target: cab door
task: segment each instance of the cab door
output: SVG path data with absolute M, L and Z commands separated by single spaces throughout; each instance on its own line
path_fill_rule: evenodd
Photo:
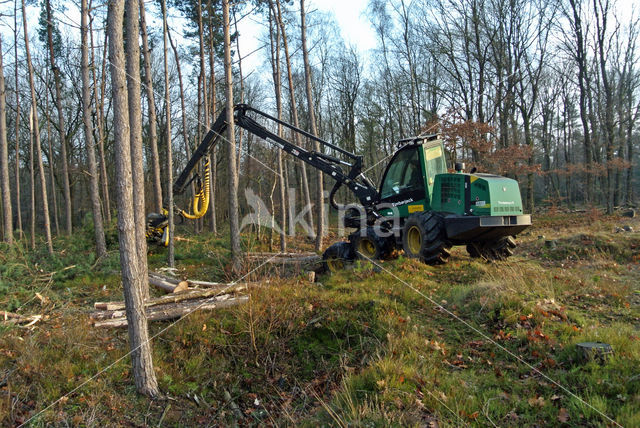
M 398 215 L 403 218 L 414 212 L 424 211 L 428 206 L 423 165 L 424 154 L 421 145 L 414 145 L 399 150 L 394 156 L 388 166 L 383 177 L 380 189 L 380 214 L 386 216 Z

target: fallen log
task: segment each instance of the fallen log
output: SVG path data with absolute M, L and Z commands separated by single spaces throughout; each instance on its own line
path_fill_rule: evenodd
M 194 280 L 187 280 L 189 284 L 197 286 L 205 287 L 209 288 L 210 287 L 216 287 L 228 285 L 225 283 L 213 282 Z
M 181 281 L 177 284 L 158 277 L 149 275 L 149 283 L 154 286 L 166 292 L 170 293 L 174 293 L 188 289 L 188 281 Z
M 269 252 L 254 252 L 250 253 L 247 253 L 246 258 L 268 258 L 272 257 L 285 258 L 303 258 L 313 256 L 317 256 L 317 254 L 313 252 L 304 252 L 300 253 L 290 252 L 281 252 L 277 253 Z
M 146 308 L 147 320 L 152 321 L 166 320 L 178 318 L 197 310 L 209 310 L 225 308 L 245 303 L 249 300 L 249 296 L 241 296 L 220 301 L 215 298 L 216 297 L 196 301 Z M 104 328 L 123 327 L 127 326 L 127 319 L 124 315 L 123 317 L 109 319 L 95 322 L 94 326 L 98 328 Z
M 149 277 L 154 277 L 169 283 L 176 284 L 176 285 L 181 282 L 181 279 L 162 274 L 153 271 L 149 271 L 148 273 Z

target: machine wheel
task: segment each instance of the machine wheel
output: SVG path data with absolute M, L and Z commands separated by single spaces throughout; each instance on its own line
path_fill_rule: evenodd
M 504 260 L 513 255 L 513 251 L 516 247 L 516 243 L 513 237 L 507 236 L 498 239 L 494 241 L 479 243 L 467 244 L 467 250 L 470 256 L 476 258 L 480 257 L 488 261 Z
M 405 223 L 403 230 L 402 242 L 405 253 L 408 257 L 419 258 L 426 264 L 441 264 L 446 263 L 450 255 L 450 251 L 451 245 L 446 238 L 446 233 L 442 215 L 435 212 L 431 211 L 410 216 Z
M 333 273 L 342 270 L 355 259 L 349 242 L 339 242 L 333 244 L 324 251 L 323 256 L 323 266 L 324 270 Z
M 354 256 L 366 260 L 382 260 L 388 258 L 393 250 L 393 241 L 388 237 L 381 237 L 374 227 L 368 227 L 363 231 L 362 229 L 354 233 L 350 236 L 350 240 Z
M 471 244 L 467 244 L 466 249 L 471 258 L 478 258 L 482 257 L 481 250 L 481 244 L 475 243 L 469 243 Z

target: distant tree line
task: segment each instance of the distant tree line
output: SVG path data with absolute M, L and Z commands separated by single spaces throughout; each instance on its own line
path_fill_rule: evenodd
M 638 174 L 638 125 L 640 110 L 637 12 L 623 13 L 610 0 L 494 0 L 436 1 L 370 0 L 367 15 L 376 36 L 376 49 L 365 53 L 344 41 L 333 18 L 299 1 L 257 0 L 230 5 L 229 17 L 233 101 L 251 104 L 351 151 L 363 154 L 368 173 L 378 182 L 399 138 L 424 133 L 441 133 L 445 138 L 451 160 L 518 179 L 529 211 L 547 205 L 615 207 L 635 203 Z M 86 223 L 95 224 L 97 253 L 104 253 L 103 224 L 112 224 L 116 207 L 114 99 L 109 71 L 107 6 L 86 4 L 86 25 L 75 21 L 66 8 L 75 6 L 54 0 L 44 0 L 30 7 L 19 1 L 2 5 L 6 23 L 14 24 L 3 29 L 0 83 L 0 179 L 3 240 L 26 236 L 33 247 L 41 235 L 49 245 L 54 235 L 71 233 Z M 160 211 L 170 198 L 168 180 L 179 171 L 225 104 L 224 33 L 222 0 L 174 0 L 168 4 L 167 45 L 161 27 L 162 6 L 159 2 L 138 3 L 136 49 L 126 46 L 136 78 L 127 81 L 129 93 L 136 93 L 140 101 L 139 122 L 132 165 L 142 186 L 135 193 L 136 212 Z M 239 189 L 250 187 L 271 205 L 269 209 L 285 231 L 287 223 L 288 187 L 299 190 L 295 205 L 314 204 L 304 218 L 317 232 L 316 247 L 321 249 L 326 215 L 321 210 L 325 185 L 318 173 L 242 131 L 235 134 L 236 172 L 231 174 L 226 142 L 210 153 L 213 167 L 210 214 L 194 223 L 194 231 L 218 232 L 230 223 L 229 185 L 236 176 Z M 248 18 L 262 23 L 261 50 L 249 53 L 237 24 Z M 248 72 L 242 61 L 248 54 L 265 59 L 260 69 Z M 38 28 L 28 28 L 29 12 L 39 10 Z M 276 237 L 261 229 L 256 232 L 276 246 Z M 184 207 L 191 195 L 177 196 L 176 203 Z M 245 210 L 241 189 L 238 209 Z M 287 247 L 282 235 L 279 247 Z M 295 141 L 308 147 L 313 142 Z

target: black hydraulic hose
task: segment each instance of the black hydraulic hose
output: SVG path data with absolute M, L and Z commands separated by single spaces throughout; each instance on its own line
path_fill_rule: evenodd
M 346 205 L 338 204 L 335 200 L 335 196 L 337 192 L 343 184 L 342 182 L 338 181 L 337 180 L 330 192 L 329 197 L 329 199 L 330 205 L 335 209 L 340 211 L 346 209 Z

